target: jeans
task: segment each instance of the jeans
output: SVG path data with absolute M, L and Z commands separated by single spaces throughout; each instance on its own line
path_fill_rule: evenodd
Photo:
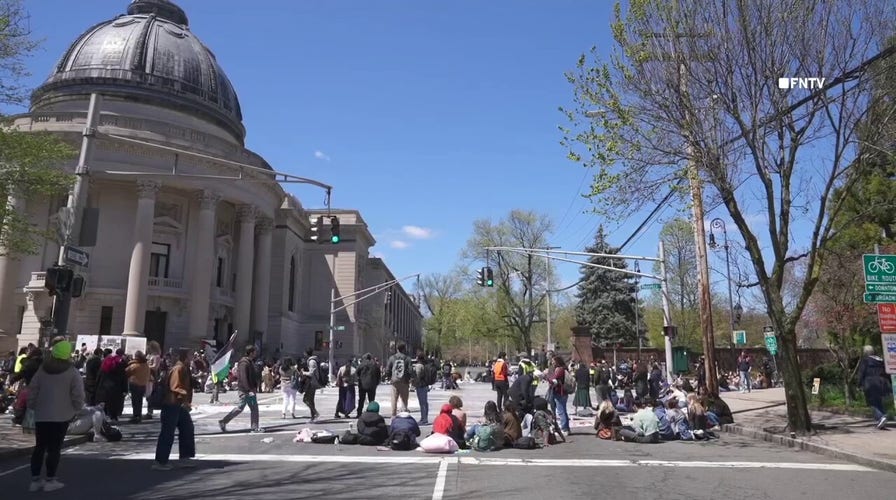
M 556 412 L 561 430 L 569 432 L 570 428 L 569 423 L 569 419 L 567 411 L 567 407 L 568 395 L 561 395 L 552 392 L 551 399 L 555 407 Z
M 886 414 L 883 410 L 883 399 L 881 394 L 877 391 L 864 391 L 865 398 L 868 405 L 872 408 L 875 420 L 879 421 L 882 418 L 886 417 Z
M 394 418 L 398 412 L 398 406 L 397 404 L 400 397 L 404 408 L 406 411 L 408 407 L 409 389 L 409 382 L 403 381 L 396 381 L 392 383 L 392 394 L 391 398 L 392 410 L 392 417 Z
M 146 387 L 132 384 L 129 384 L 129 390 L 131 398 L 131 403 L 133 416 L 133 420 L 140 421 L 142 417 L 143 400 L 146 393 Z
M 61 455 L 61 451 L 65 436 L 69 425 L 69 421 L 57 422 L 49 422 L 43 421 L 35 423 L 35 445 L 31 459 L 31 471 L 32 477 L 39 477 L 44 463 L 44 459 L 46 459 L 46 470 L 48 478 L 55 478 Z
M 752 381 L 750 376 L 749 371 L 740 371 L 740 388 L 741 392 L 745 391 L 747 392 L 751 392 L 752 385 Z
M 368 403 L 370 402 L 374 402 L 376 398 L 376 387 L 370 390 L 365 390 L 363 387 L 359 386 L 359 393 L 357 409 L 357 414 L 359 417 L 361 413 L 366 410 L 365 403 L 365 396 Z
M 286 386 L 286 387 L 282 389 L 283 401 L 282 414 L 286 414 L 288 408 L 291 408 L 291 414 L 295 416 L 296 397 L 297 391 L 290 386 Z
M 421 419 L 419 423 L 424 424 L 428 423 L 428 394 L 429 386 L 424 386 L 416 388 L 416 394 L 420 407 Z
M 229 412 L 221 421 L 225 425 L 227 424 L 242 412 L 247 405 L 250 407 L 250 421 L 252 430 L 256 430 L 259 429 L 259 411 L 256 396 L 246 393 L 240 392 L 238 405 Z
M 179 459 L 189 459 L 195 457 L 195 449 L 194 426 L 189 411 L 181 405 L 175 404 L 164 404 L 161 409 L 160 416 L 161 428 L 157 443 L 155 458 L 156 462 L 164 465 L 168 462 L 172 446 L 173 446 L 175 429 L 178 433 Z
M 473 438 L 476 434 L 476 433 L 481 426 L 482 424 L 474 424 L 468 428 L 465 434 L 465 438 L 467 442 L 468 441 Z
M 625 426 L 620 428 L 619 435 L 626 441 L 648 444 L 649 443 L 660 443 L 660 437 L 659 433 L 653 433 L 649 435 L 641 435 L 631 427 Z
M 503 412 L 503 404 L 508 398 L 509 383 L 506 380 L 494 381 L 494 388 L 497 392 L 496 401 L 498 412 Z

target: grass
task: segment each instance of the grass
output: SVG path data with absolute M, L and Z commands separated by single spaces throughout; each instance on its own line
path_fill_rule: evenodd
M 861 391 L 857 391 L 856 398 L 851 404 L 847 404 L 845 394 L 842 388 L 822 385 L 818 395 L 809 394 L 810 400 L 810 406 L 814 409 L 831 409 L 854 415 L 865 416 L 871 419 L 872 412 L 865 402 L 864 397 Z M 896 414 L 896 409 L 894 409 L 894 401 L 892 396 L 884 399 L 884 409 L 892 420 Z

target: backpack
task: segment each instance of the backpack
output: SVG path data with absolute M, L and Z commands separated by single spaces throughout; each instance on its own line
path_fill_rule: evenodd
M 518 449 L 524 449 L 528 450 L 535 449 L 537 446 L 536 442 L 534 438 L 530 436 L 524 436 L 517 439 L 513 444 L 513 448 Z
M 152 392 L 147 399 L 149 409 L 161 409 L 167 397 L 170 387 L 170 371 L 166 371 L 161 374 L 159 382 L 154 384 Z
M 392 433 L 387 444 L 392 450 L 403 451 L 407 451 L 415 449 L 417 446 L 414 438 L 411 434 L 404 430 L 399 430 Z
M 304 384 L 302 384 L 302 378 L 297 370 L 293 372 L 290 380 L 291 388 L 296 391 L 301 393 L 304 392 Z
M 477 451 L 492 451 L 498 448 L 494 433 L 494 428 L 490 425 L 480 425 L 477 429 L 475 435 L 472 440 L 472 448 Z
M 409 377 L 408 368 L 408 359 L 404 356 L 396 356 L 393 362 L 392 371 L 392 382 L 403 381 L 407 381 Z
M 434 363 L 425 363 L 423 370 L 423 382 L 428 386 L 434 385 L 437 381 L 438 377 L 438 369 Z
M 575 377 L 571 375 L 569 371 L 564 371 L 564 376 L 563 387 L 565 394 L 572 394 L 576 391 L 576 386 Z
M 329 374 L 323 363 L 315 356 L 312 356 L 309 360 L 313 358 L 316 362 L 316 368 L 315 372 L 311 374 L 315 381 L 318 387 L 323 388 L 327 386 L 329 381 Z

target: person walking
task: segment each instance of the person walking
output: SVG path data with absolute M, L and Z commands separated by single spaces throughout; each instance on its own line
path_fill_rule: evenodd
M 493 373 L 493 386 L 497 394 L 496 401 L 498 412 L 503 412 L 503 404 L 508 399 L 509 383 L 508 379 L 509 375 L 509 368 L 506 359 L 506 352 L 499 352 L 498 357 L 492 367 Z
M 286 413 L 288 408 L 290 409 L 292 418 L 295 419 L 296 396 L 298 392 L 300 384 L 300 376 L 292 358 L 284 358 L 279 369 L 280 377 L 280 384 L 283 400 L 283 405 L 281 415 L 282 420 L 286 418 Z
M 405 354 L 406 346 L 403 342 L 399 342 L 396 347 L 396 352 L 388 359 L 386 369 L 386 377 L 392 382 L 392 395 L 391 399 L 392 409 L 392 418 L 396 417 L 398 410 L 398 400 L 400 399 L 404 408 L 408 408 L 408 403 L 412 363 L 410 357 Z
M 57 472 L 60 461 L 62 447 L 69 423 L 84 406 L 85 396 L 82 378 L 71 362 L 73 347 L 71 343 L 63 339 L 57 339 L 28 386 L 27 408 L 34 410 L 35 432 L 35 445 L 31 458 L 31 474 L 32 478 L 29 491 L 53 491 L 61 488 L 65 485 L 57 480 Z M 46 480 L 41 479 L 41 471 L 45 462 L 46 468 Z
M 338 391 L 338 397 L 335 418 L 342 418 L 340 414 L 344 414 L 345 418 L 350 418 L 350 413 L 355 409 L 356 399 L 357 371 L 353 364 L 355 358 L 349 357 L 345 364 L 338 369 L 336 380 Z
M 356 418 L 360 418 L 366 397 L 368 403 L 375 401 L 377 389 L 382 377 L 380 366 L 374 360 L 371 353 L 366 353 L 363 357 L 360 365 L 357 370 L 359 393 Z
M 167 374 L 159 383 L 163 385 L 165 391 L 160 412 L 160 420 L 161 426 L 156 446 L 155 459 L 152 469 L 165 471 L 172 469 L 169 459 L 174 440 L 175 429 L 178 433 L 179 458 L 177 466 L 185 468 L 195 466 L 190 461 L 195 455 L 195 437 L 193 421 L 190 414 L 193 394 L 192 375 L 189 366 L 189 349 L 180 349 L 177 353 L 176 361 Z
M 223 419 L 219 421 L 219 425 L 222 432 L 226 432 L 226 425 L 243 411 L 248 404 L 250 410 L 251 433 L 259 433 L 265 431 L 259 425 L 259 412 L 257 400 L 257 394 L 260 382 L 259 377 L 254 365 L 254 362 L 257 357 L 257 348 L 253 345 L 248 345 L 245 350 L 245 356 L 239 361 L 237 366 L 238 390 L 238 405 L 231 410 Z
M 318 372 L 320 361 L 316 355 L 314 355 L 314 351 L 312 347 L 308 347 L 305 352 L 306 356 L 305 367 L 308 371 L 303 370 L 302 374 L 305 380 L 303 402 L 309 408 L 311 415 L 309 422 L 313 423 L 318 420 L 320 414 L 316 409 L 315 398 L 316 392 L 318 388 L 324 388 L 318 378 Z
M 413 371 L 412 383 L 413 383 L 420 408 L 421 418 L 418 425 L 428 425 L 428 394 L 430 387 L 430 383 L 428 371 L 427 360 L 423 351 L 418 349 L 416 360 L 412 367 Z
M 866 402 L 871 407 L 877 422 L 876 427 L 881 430 L 885 429 L 887 421 L 887 416 L 883 406 L 883 396 L 888 393 L 888 385 L 885 372 L 883 358 L 874 355 L 873 346 L 867 345 L 863 349 L 863 357 L 858 368 L 858 379 L 859 385 L 863 390 Z

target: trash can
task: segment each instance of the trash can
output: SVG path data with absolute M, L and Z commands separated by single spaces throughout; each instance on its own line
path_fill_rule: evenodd
M 688 351 L 687 347 L 680 346 L 676 347 L 673 347 L 672 358 L 673 363 L 672 372 L 678 374 L 687 372 L 689 369 L 689 364 Z

